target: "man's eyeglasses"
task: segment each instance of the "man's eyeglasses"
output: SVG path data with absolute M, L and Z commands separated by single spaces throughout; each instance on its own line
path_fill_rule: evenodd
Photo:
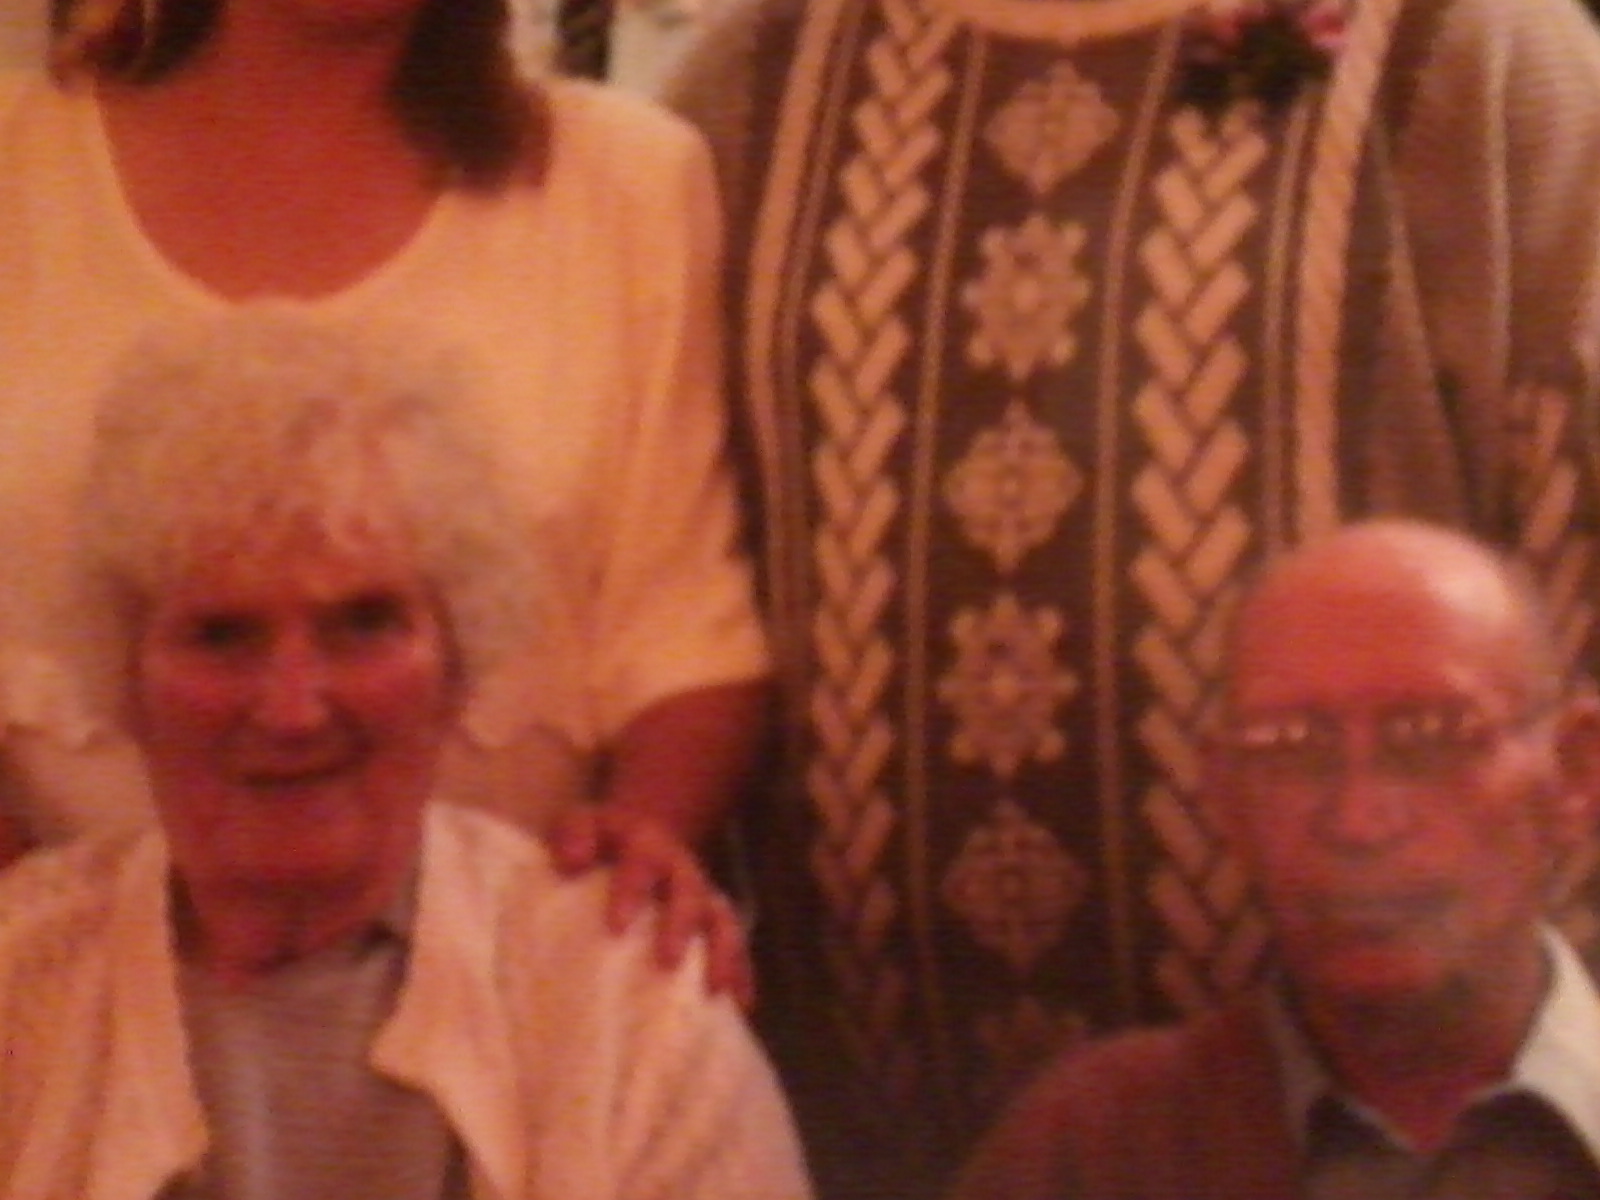
M 1287 783 L 1322 783 L 1342 778 L 1351 764 L 1354 722 L 1364 720 L 1368 731 L 1370 768 L 1394 778 L 1422 782 L 1454 779 L 1496 749 L 1507 738 L 1528 729 L 1555 708 L 1554 701 L 1544 701 L 1510 717 L 1493 717 L 1470 703 L 1451 701 L 1406 701 L 1376 708 L 1362 718 L 1314 708 L 1288 709 L 1234 720 L 1223 727 L 1215 740 L 1239 767 L 1262 779 Z

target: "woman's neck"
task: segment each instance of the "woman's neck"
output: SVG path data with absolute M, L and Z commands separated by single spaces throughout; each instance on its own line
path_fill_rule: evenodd
M 315 38 L 225 21 L 209 44 L 170 77 L 147 87 L 113 86 L 101 90 L 102 113 L 125 198 L 151 243 L 177 269 L 229 300 L 277 294 L 311 298 L 337 293 L 368 277 L 401 250 L 422 226 L 442 185 L 438 170 L 409 137 L 390 102 L 389 88 L 403 38 Z
M 247 6 L 230 6 L 210 40 L 189 60 L 161 82 L 123 94 L 174 120 L 202 119 L 208 127 L 260 144 L 303 143 L 316 138 L 383 137 L 393 140 L 398 131 L 390 99 L 391 87 L 405 43 L 404 30 L 343 38 L 274 22 Z
M 225 6 L 215 31 L 201 51 L 175 80 L 184 76 L 225 96 L 272 97 L 286 101 L 321 101 L 326 105 L 368 109 L 384 101 L 411 34 L 413 17 L 398 12 L 361 20 L 297 14 L 293 5 L 232 2 Z
M 226 985 L 239 986 L 284 965 L 309 956 L 369 928 L 393 904 L 398 884 L 385 880 L 335 881 L 321 887 L 234 886 L 223 888 L 179 884 L 175 901 L 180 943 L 184 954 Z

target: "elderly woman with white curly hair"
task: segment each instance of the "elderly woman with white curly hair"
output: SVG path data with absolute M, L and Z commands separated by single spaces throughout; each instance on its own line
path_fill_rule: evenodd
M 513 62 L 506 0 L 51 0 L 50 69 L 0 69 L 0 558 L 29 565 L 0 590 L 0 862 L 22 846 L 150 823 L 134 749 L 93 702 L 73 661 L 83 622 L 72 556 L 71 498 L 80 484 L 93 404 L 117 359 L 148 324 L 190 321 L 267 300 L 331 321 L 405 325 L 447 345 L 472 372 L 459 400 L 472 407 L 507 475 L 506 496 L 550 565 L 547 618 L 479 682 L 449 744 L 438 790 L 539 831 L 570 870 L 613 860 L 618 923 L 658 891 L 689 925 L 704 893 L 693 855 L 737 802 L 766 737 L 770 665 L 722 446 L 717 207 L 706 149 L 689 129 L 642 100 L 574 81 L 523 78 Z M 713 982 L 742 990 L 739 964 L 713 953 Z
M 84 501 L 84 544 L 106 626 L 99 646 L 150 777 L 160 829 L 35 852 L 0 880 L 0 1190 L 10 1200 L 87 1197 L 121 1200 L 341 1200 L 801 1198 L 809 1194 L 798 1149 L 773 1077 L 728 998 L 705 995 L 695 955 L 673 972 L 655 966 L 644 930 L 608 936 L 602 878 L 561 879 L 538 844 L 492 817 L 430 800 L 443 742 L 477 679 L 533 618 L 529 541 L 509 518 L 484 451 L 461 425 L 450 373 L 398 337 L 367 336 L 248 307 L 241 315 L 145 344 L 120 372 L 101 409 Z

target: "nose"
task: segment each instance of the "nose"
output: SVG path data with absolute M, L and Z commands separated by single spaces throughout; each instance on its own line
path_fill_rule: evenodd
M 259 728 L 279 733 L 292 734 L 315 730 L 325 723 L 330 712 L 328 664 L 318 647 L 307 637 L 285 636 L 274 643 L 261 662 L 252 715 Z
M 1369 730 L 1359 735 L 1352 729 L 1339 767 L 1326 779 L 1324 794 L 1318 809 L 1318 831 L 1331 845 L 1353 853 L 1374 852 L 1409 837 L 1418 820 L 1417 782 L 1395 775 L 1376 760 Z

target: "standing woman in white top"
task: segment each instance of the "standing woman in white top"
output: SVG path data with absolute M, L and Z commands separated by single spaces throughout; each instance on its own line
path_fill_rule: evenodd
M 152 323 L 219 314 L 243 302 L 274 298 L 312 320 L 407 323 L 450 345 L 553 586 L 543 598 L 546 639 L 526 646 L 483 689 L 445 766 L 444 793 L 548 830 L 559 814 L 570 851 L 615 853 L 652 880 L 693 870 L 681 847 L 708 831 L 735 790 L 761 730 L 767 659 L 737 541 L 733 491 L 723 468 L 714 282 L 720 237 L 706 156 L 695 134 L 648 104 L 578 83 L 519 79 L 507 48 L 505 0 L 56 0 L 52 74 L 0 75 L 0 562 L 0 718 L 5 754 L 5 811 L 31 841 L 147 818 L 147 800 L 134 755 L 105 716 L 117 698 L 93 695 L 74 659 L 94 638 L 74 577 L 70 512 L 89 431 L 89 403 L 119 352 Z

